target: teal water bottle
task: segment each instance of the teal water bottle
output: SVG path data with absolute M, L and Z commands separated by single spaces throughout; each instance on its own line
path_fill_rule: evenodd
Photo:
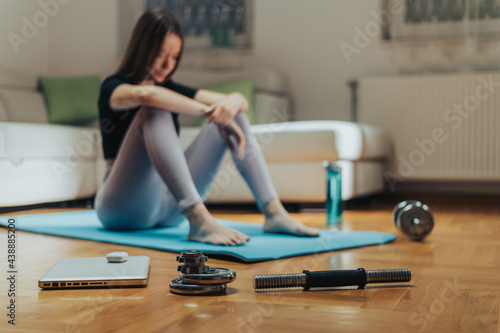
M 341 187 L 341 167 L 337 163 L 325 161 L 324 165 L 326 172 L 327 189 L 325 207 L 327 219 L 327 226 L 338 229 L 340 229 L 342 225 L 342 221 L 343 205 Z

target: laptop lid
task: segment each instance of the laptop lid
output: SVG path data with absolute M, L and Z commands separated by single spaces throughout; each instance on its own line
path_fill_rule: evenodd
M 119 263 L 107 262 L 109 261 L 104 257 L 65 258 L 61 259 L 45 274 L 39 280 L 39 287 L 46 289 L 77 288 L 101 287 L 102 288 L 120 286 L 146 286 L 148 278 L 150 257 L 145 256 L 129 256 L 126 261 Z

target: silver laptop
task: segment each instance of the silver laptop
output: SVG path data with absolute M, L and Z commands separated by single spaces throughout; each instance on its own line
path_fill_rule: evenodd
M 129 256 L 125 262 L 117 263 L 112 263 L 107 261 L 106 257 L 65 258 L 61 259 L 44 275 L 39 279 L 38 286 L 45 289 L 89 288 L 101 288 L 123 286 L 147 286 L 150 258 L 146 256 Z

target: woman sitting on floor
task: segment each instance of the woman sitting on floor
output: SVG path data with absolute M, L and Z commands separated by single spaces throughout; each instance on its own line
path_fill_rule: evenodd
M 219 224 L 206 208 L 204 201 L 226 150 L 229 145 L 236 166 L 254 194 L 257 205 L 265 216 L 264 231 L 274 233 L 283 233 L 302 236 L 318 236 L 318 231 L 305 226 L 290 216 L 281 203 L 270 178 L 264 159 L 257 142 L 250 132 L 249 124 L 244 112 L 249 104 L 239 92 L 226 95 L 201 89 L 197 90 L 174 82 L 171 78 L 179 64 L 183 49 L 183 34 L 180 24 L 167 10 L 154 9 L 145 13 L 138 21 L 123 60 L 116 73 L 103 81 L 99 101 L 101 129 L 106 166 L 105 180 L 96 197 L 95 207 L 100 220 L 105 228 L 119 230 L 136 230 L 177 225 L 186 218 L 190 225 L 189 240 L 213 244 L 230 245 L 244 244 L 250 239 L 247 235 Z M 182 151 L 178 136 L 179 129 L 178 114 L 209 117 L 208 121 L 186 152 Z

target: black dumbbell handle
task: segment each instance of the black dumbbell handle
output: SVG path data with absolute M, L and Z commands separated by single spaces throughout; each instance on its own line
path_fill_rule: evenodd
M 352 286 L 356 285 L 360 288 L 364 288 L 366 284 L 373 283 L 383 283 L 406 282 L 410 281 L 411 277 L 411 272 L 407 269 L 371 270 L 365 271 L 364 267 L 356 270 L 341 270 L 317 271 L 311 272 L 305 269 L 302 273 L 296 274 L 254 275 L 254 289 L 261 289 L 303 287 L 305 291 L 313 287 L 329 287 Z
M 343 270 L 321 271 L 315 271 L 311 272 L 307 270 L 302 271 L 306 276 L 306 285 L 304 286 L 304 290 L 308 290 L 312 287 L 330 287 L 351 286 L 356 285 L 360 288 L 364 288 L 366 284 L 366 274 L 364 268 L 359 268 L 356 270 Z

